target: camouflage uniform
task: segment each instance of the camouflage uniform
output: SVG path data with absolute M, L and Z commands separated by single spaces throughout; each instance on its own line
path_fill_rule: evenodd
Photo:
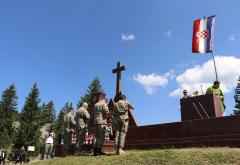
M 128 130 L 129 120 L 128 112 L 130 109 L 134 109 L 134 106 L 127 101 L 125 100 L 119 100 L 118 102 L 114 104 L 113 113 L 113 126 L 115 129 L 115 142 L 116 154 L 119 154 L 119 152 L 123 152 L 123 150 L 125 142 L 126 135 Z
M 64 130 L 64 144 L 66 148 L 67 149 L 68 149 L 70 144 L 71 144 L 72 139 L 72 135 L 74 132 L 74 127 L 76 123 L 74 119 L 74 117 L 71 113 L 67 113 L 64 117 L 64 127 L 65 125 Z
M 103 99 L 95 104 L 94 109 L 94 117 L 95 133 L 96 143 L 95 141 L 94 149 L 97 150 L 98 153 L 101 152 L 101 148 L 105 138 L 105 134 L 107 123 L 107 115 L 109 112 L 108 106 L 105 100 Z
M 94 134 L 94 107 L 97 102 L 96 99 L 97 98 L 93 96 L 93 97 L 91 101 L 89 106 L 89 110 L 90 118 L 88 122 L 88 133 L 90 134 Z
M 87 109 L 83 106 L 81 108 L 77 110 L 76 115 L 76 126 L 78 139 L 77 146 L 81 152 L 82 149 L 83 151 L 83 142 L 84 144 L 85 137 L 87 130 L 87 125 L 90 118 L 90 116 Z

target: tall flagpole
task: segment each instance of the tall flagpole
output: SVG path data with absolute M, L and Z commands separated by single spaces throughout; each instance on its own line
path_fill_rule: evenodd
M 216 81 L 218 81 L 218 77 L 216 65 L 214 54 L 214 53 L 215 52 L 211 51 L 212 56 L 215 70 Z
M 192 52 L 195 53 L 209 53 L 211 52 L 214 65 L 216 80 L 217 81 L 218 81 L 218 77 L 216 65 L 213 49 L 213 38 L 215 23 L 215 15 L 209 17 L 205 17 L 205 16 L 201 19 L 195 20 L 194 22 L 193 35 L 192 48 Z M 210 47 L 206 48 L 208 44 L 209 46 Z M 210 36 L 208 35 L 209 33 L 210 31 Z

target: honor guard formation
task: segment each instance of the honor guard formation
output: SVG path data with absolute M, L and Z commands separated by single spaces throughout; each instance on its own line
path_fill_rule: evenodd
M 94 106 L 93 105 L 91 110 L 86 102 L 82 103 L 80 108 L 76 110 L 76 115 L 74 118 L 73 108 L 69 108 L 64 118 L 64 136 L 63 138 L 64 150 L 69 150 L 74 140 L 72 137 L 76 134 L 75 151 L 75 155 L 92 155 L 96 156 L 100 155 L 104 155 L 107 153 L 102 152 L 102 147 L 105 141 L 109 141 L 110 137 L 115 137 L 115 147 L 115 154 L 121 155 L 125 153 L 123 149 L 124 149 L 125 140 L 128 129 L 129 123 L 129 111 L 135 108 L 134 106 L 126 100 L 126 95 L 119 95 L 119 100 L 113 105 L 113 109 L 111 112 L 105 98 L 106 94 L 102 92 L 98 92 L 94 98 L 96 98 Z M 90 122 L 92 118 L 93 124 L 92 126 Z M 45 158 L 47 158 L 48 151 L 46 154 Z

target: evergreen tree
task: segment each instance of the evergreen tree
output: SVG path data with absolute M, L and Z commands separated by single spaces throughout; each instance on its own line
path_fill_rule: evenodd
M 100 81 L 98 77 L 96 77 L 96 79 L 95 77 L 89 86 L 85 95 L 81 97 L 82 98 L 78 101 L 77 106 L 77 108 L 79 108 L 83 102 L 87 102 L 90 106 L 92 103 L 92 101 L 95 94 L 101 91 L 102 93 L 103 91 Z
M 60 111 L 58 115 L 57 119 L 54 125 L 56 138 L 58 144 L 62 143 L 61 142 L 61 137 L 64 131 L 64 117 L 67 112 L 67 110 L 71 107 L 72 109 L 72 103 L 69 104 L 68 101 Z
M 10 144 L 9 136 L 6 134 L 6 130 L 4 126 L 4 120 L 3 115 L 4 113 L 2 108 L 0 105 L 0 148 L 3 147 L 7 147 L 8 145 L 9 144 Z
M 32 89 L 31 90 L 31 91 L 27 97 L 22 111 L 20 117 L 20 126 L 18 130 L 18 136 L 16 141 L 16 145 L 21 146 L 21 145 L 34 146 L 36 147 L 36 153 L 40 152 L 39 151 L 39 143 L 41 134 L 40 129 L 41 127 L 39 119 L 40 113 L 41 112 L 40 109 L 39 105 L 40 101 L 39 94 L 39 90 L 37 86 L 37 84 L 34 84 Z
M 240 114 L 240 75 L 239 77 L 236 88 L 235 89 L 235 93 L 234 97 L 235 103 L 235 107 L 234 105 L 235 109 L 233 111 L 234 115 L 236 115 Z
M 88 88 L 85 95 L 81 97 L 82 98 L 78 101 L 77 105 L 77 109 L 78 107 L 79 109 L 83 102 L 84 102 L 88 103 L 89 107 L 90 119 L 88 123 L 89 130 L 90 132 L 93 131 L 94 127 L 93 114 L 93 108 L 96 102 L 96 98 L 95 97 L 98 92 L 104 92 L 101 85 L 100 81 L 98 77 L 97 77 L 93 79 Z
M 46 104 L 43 103 L 42 107 L 41 105 L 41 124 L 42 126 L 46 124 L 51 124 L 52 126 L 56 118 L 55 113 L 54 103 L 55 102 L 51 101 L 50 102 Z
M 12 141 L 14 137 L 13 134 L 14 136 L 13 122 L 16 121 L 17 113 L 17 101 L 16 90 L 14 84 L 12 84 L 7 89 L 3 91 L 1 98 L 0 105 L 0 137 L 2 144 L 4 140 L 4 144 L 1 145 L 8 146 L 9 146 Z

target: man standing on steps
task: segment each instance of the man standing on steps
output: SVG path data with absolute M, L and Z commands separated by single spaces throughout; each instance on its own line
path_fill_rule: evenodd
M 105 154 L 103 153 L 102 153 L 101 149 L 104 142 L 106 129 L 107 123 L 107 116 L 109 112 L 108 106 L 105 100 L 105 93 L 101 92 L 100 91 L 97 95 L 98 102 L 95 104 L 94 109 L 94 113 L 93 111 L 94 117 L 95 135 L 96 141 L 94 145 L 94 156 L 101 155 Z
M 224 96 L 222 90 L 220 88 L 220 83 L 219 81 L 215 81 L 213 84 L 213 86 L 212 86 L 207 89 L 206 94 L 213 94 L 219 96 L 219 97 L 221 100 L 221 109 L 223 114 L 224 114 L 225 108 L 224 100 Z
M 116 154 L 120 154 L 120 155 L 125 153 L 123 149 L 125 144 L 125 140 L 128 129 L 129 123 L 129 116 L 128 114 L 129 110 L 134 109 L 134 106 L 131 104 L 126 100 L 126 96 L 122 95 L 119 96 L 119 100 L 118 102 L 114 104 L 113 113 L 113 126 L 115 129 L 115 150 Z
M 73 108 L 69 108 L 66 115 L 64 117 L 64 144 L 67 151 L 68 153 L 69 146 L 71 143 L 72 139 L 72 135 L 73 135 L 76 122 L 75 122 L 73 114 Z
M 83 145 L 85 140 L 85 136 L 88 128 L 87 127 L 88 122 L 90 118 L 90 116 L 88 110 L 88 104 L 85 102 L 84 102 L 81 107 L 77 110 L 76 115 L 76 123 L 77 137 L 78 141 L 77 142 L 77 147 L 79 152 L 83 152 Z

